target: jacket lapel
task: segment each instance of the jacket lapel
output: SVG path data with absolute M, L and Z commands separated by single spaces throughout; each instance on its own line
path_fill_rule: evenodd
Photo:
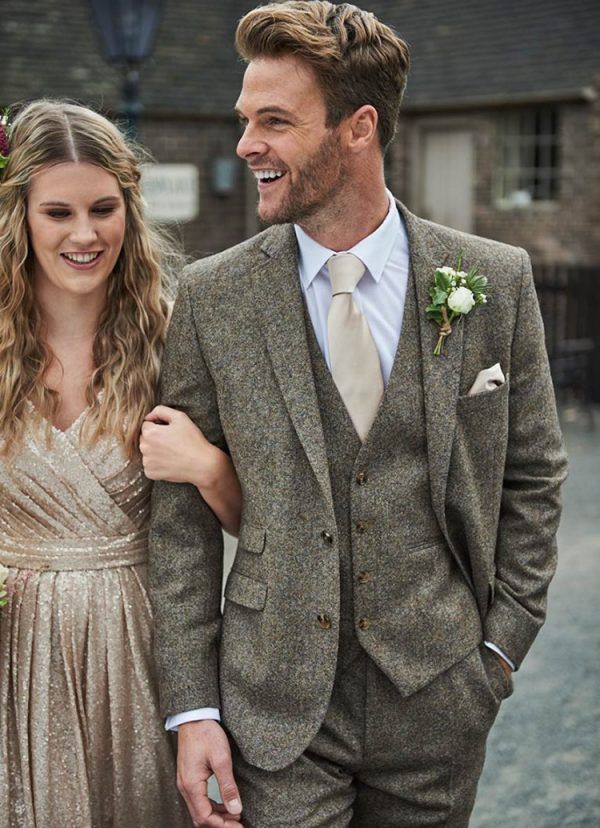
M 252 272 L 256 306 L 263 321 L 263 329 L 272 365 L 293 424 L 316 477 L 332 510 L 333 504 L 324 437 L 309 354 L 303 302 L 298 273 L 298 254 L 296 237 L 291 225 L 281 225 L 270 229 L 265 235 L 261 250 L 263 258 L 253 261 Z
M 433 352 L 438 338 L 438 326 L 427 319 L 426 309 L 430 302 L 429 294 L 436 268 L 445 264 L 454 266 L 460 251 L 448 249 L 437 236 L 429 224 L 408 212 L 400 203 L 399 208 L 406 224 L 409 240 L 410 262 L 415 281 L 423 367 L 423 377 L 428 456 L 433 507 L 443 532 L 447 536 L 445 509 L 446 488 L 456 417 L 456 409 L 462 361 L 462 355 L 464 320 L 453 327 L 453 331 L 444 343 L 441 355 L 435 357 Z

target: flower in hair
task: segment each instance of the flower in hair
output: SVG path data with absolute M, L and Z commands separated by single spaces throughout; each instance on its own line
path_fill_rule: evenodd
M 0 118 L 0 170 L 4 168 L 8 162 L 8 158 L 10 150 L 9 143 L 10 127 L 8 121 L 8 115 L 6 111 Z
M 0 607 L 4 606 L 8 601 L 8 593 L 6 587 L 6 582 L 9 574 L 9 570 L 7 567 L 0 563 Z

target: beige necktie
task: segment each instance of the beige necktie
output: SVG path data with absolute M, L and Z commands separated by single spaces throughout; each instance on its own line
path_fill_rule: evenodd
M 328 317 L 328 337 L 332 376 L 351 418 L 360 439 L 364 441 L 375 418 L 383 393 L 383 382 L 379 357 L 367 320 L 359 310 L 352 297 L 352 293 L 366 270 L 363 264 L 354 254 L 344 253 L 332 256 L 327 262 L 332 288 L 332 300 Z

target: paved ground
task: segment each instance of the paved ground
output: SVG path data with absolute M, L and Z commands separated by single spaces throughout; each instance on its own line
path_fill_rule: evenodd
M 548 619 L 515 680 L 515 693 L 503 706 L 488 743 L 488 755 L 470 828 L 600 828 L 600 613 L 600 417 L 594 432 L 588 430 L 586 421 L 566 410 L 563 415 L 563 426 L 570 459 L 570 475 L 564 489 L 564 509 L 559 538 L 559 566 L 550 591 Z

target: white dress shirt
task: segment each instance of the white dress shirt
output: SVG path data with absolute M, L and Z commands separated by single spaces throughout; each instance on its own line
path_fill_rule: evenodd
M 332 298 L 330 281 L 326 262 L 336 252 L 351 252 L 365 265 L 366 271 L 352 294 L 354 300 L 368 322 L 380 359 L 384 386 L 387 387 L 400 336 L 408 281 L 409 259 L 408 236 L 392 195 L 388 191 L 389 208 L 385 219 L 375 231 L 347 251 L 335 251 L 325 248 L 313 239 L 298 225 L 294 226 L 299 248 L 299 273 L 302 290 L 318 343 L 328 366 L 331 370 L 327 331 L 327 319 Z
M 350 252 L 361 260 L 366 270 L 353 293 L 353 298 L 368 322 L 380 359 L 384 386 L 387 386 L 400 338 L 409 271 L 409 249 L 407 232 L 391 192 L 386 191 L 389 199 L 389 210 L 382 224 L 372 233 L 347 251 L 334 251 L 326 248 L 313 239 L 298 225 L 293 225 L 299 248 L 299 275 L 303 294 L 318 343 L 328 366 L 331 370 L 327 333 L 327 319 L 332 297 L 330 280 L 326 263 L 335 252 Z M 179 724 L 200 719 L 220 720 L 219 709 L 204 708 L 167 717 L 166 728 L 176 730 Z M 514 669 L 514 663 L 495 645 L 486 641 L 486 645 L 497 653 Z

